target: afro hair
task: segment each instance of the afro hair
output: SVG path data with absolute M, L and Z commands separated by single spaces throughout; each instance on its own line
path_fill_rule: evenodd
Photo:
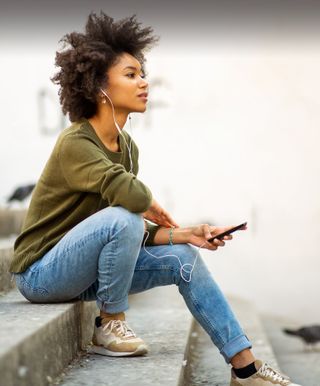
M 144 52 L 150 49 L 160 38 L 154 35 L 152 27 L 141 28 L 141 24 L 136 19 L 136 15 L 116 21 L 101 11 L 99 16 L 92 12 L 88 18 L 84 33 L 74 32 L 67 34 L 59 41 L 65 44 L 60 52 L 56 52 L 55 65 L 61 69 L 51 78 L 52 82 L 60 86 L 59 95 L 63 113 L 69 115 L 70 121 L 74 122 L 82 118 L 91 118 L 97 111 L 97 97 L 99 88 L 107 86 L 107 71 L 117 60 L 121 54 L 128 53 L 138 59 L 144 71 Z

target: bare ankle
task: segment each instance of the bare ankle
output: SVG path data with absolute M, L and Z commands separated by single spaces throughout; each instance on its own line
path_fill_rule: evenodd
M 241 368 L 245 367 L 256 360 L 250 349 L 246 349 L 238 353 L 233 357 L 232 358 L 230 362 L 234 368 Z
M 125 320 L 125 316 L 124 312 L 122 312 L 114 314 L 107 313 L 101 310 L 100 311 L 100 316 L 102 319 L 109 320 L 114 320 L 112 319 L 119 320 Z

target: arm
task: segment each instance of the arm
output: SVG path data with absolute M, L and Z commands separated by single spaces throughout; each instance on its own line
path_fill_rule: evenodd
M 212 242 L 208 242 L 207 240 L 214 236 L 218 235 L 224 232 L 233 228 L 234 227 L 227 226 L 221 227 L 211 226 L 208 224 L 202 224 L 183 228 L 177 228 L 173 229 L 173 235 L 172 240 L 173 244 L 182 244 L 189 243 L 195 246 L 211 250 L 215 250 L 219 247 L 224 246 L 226 240 L 231 240 L 233 235 L 227 235 L 222 238 L 224 239 L 216 239 Z M 162 245 L 169 244 L 169 233 L 171 228 L 161 226 L 157 226 L 156 225 L 157 229 L 154 233 L 152 239 L 152 245 Z M 245 230 L 248 228 L 245 226 L 240 230 Z M 148 231 L 148 225 L 147 228 Z
M 58 157 L 60 164 L 61 172 L 70 188 L 74 191 L 87 192 L 99 194 L 110 206 L 121 206 L 134 213 L 142 213 L 150 207 L 152 200 L 152 194 L 149 188 L 133 175 L 125 170 L 124 166 L 117 163 L 113 163 L 97 145 L 88 139 L 78 136 L 69 136 L 63 138 L 59 145 Z
M 149 232 L 149 234 L 145 233 L 144 239 L 143 240 L 143 244 L 148 235 L 146 242 L 146 246 L 156 245 L 160 245 L 169 244 L 169 237 L 170 227 L 165 227 L 153 224 L 145 220 L 145 230 Z M 184 243 L 188 243 L 191 235 L 191 227 L 186 228 L 175 228 L 173 232 L 174 235 L 173 240 L 174 244 Z
M 188 243 L 190 239 L 190 237 L 192 233 L 192 229 L 191 227 L 187 227 L 185 228 L 175 228 L 173 231 L 173 239 L 172 237 L 173 244 L 181 244 Z M 169 244 L 169 233 L 171 228 L 163 227 L 159 227 L 159 228 L 154 237 L 153 242 L 154 245 Z

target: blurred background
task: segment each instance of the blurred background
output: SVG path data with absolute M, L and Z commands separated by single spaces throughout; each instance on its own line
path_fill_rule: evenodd
M 169 211 L 181 226 L 208 223 L 215 225 L 231 225 L 248 221 L 248 231 L 235 233 L 234 240 L 215 252 L 201 251 L 214 276 L 225 293 L 244 297 L 254 302 L 259 310 L 290 317 L 305 323 L 320 323 L 320 311 L 317 307 L 320 289 L 319 270 L 320 210 L 319 94 L 320 78 L 319 3 L 315 1 L 236 1 L 212 2 L 200 0 L 196 2 L 94 1 L 31 1 L 2 3 L 0 14 L 0 82 L 1 134 L 0 147 L 1 207 L 7 206 L 6 200 L 17 186 L 36 182 L 61 130 L 69 125 L 68 119 L 62 115 L 58 97 L 58 88 L 49 81 L 55 71 L 54 62 L 55 52 L 60 49 L 59 40 L 66 33 L 83 30 L 88 14 L 102 10 L 117 19 L 135 14 L 144 26 L 152 26 L 160 39 L 159 44 L 146 55 L 150 95 L 147 111 L 143 114 L 132 114 L 132 128 L 128 127 L 140 149 L 140 167 L 139 178 L 149 186 L 157 200 Z M 9 207 L 28 206 L 28 201 L 21 204 L 13 203 Z

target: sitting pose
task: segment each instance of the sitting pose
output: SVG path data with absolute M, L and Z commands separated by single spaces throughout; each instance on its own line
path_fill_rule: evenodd
M 14 256 L 10 269 L 23 296 L 33 303 L 63 302 L 78 299 L 85 301 L 96 300 L 101 315 L 95 318 L 93 349 L 97 353 L 110 356 L 133 356 L 146 354 L 148 349 L 143 340 L 136 336 L 125 320 L 125 312 L 128 308 L 128 295 L 160 286 L 175 284 L 192 314 L 209 335 L 227 364 L 231 364 L 231 386 L 297 386 L 263 361 L 255 358 L 251 350 L 252 346 L 226 300 L 203 261 L 199 252 L 200 247 L 214 251 L 233 236 L 226 236 L 222 239 L 208 240 L 232 227 L 217 227 L 206 224 L 181 228 L 153 197 L 149 188 L 138 177 L 138 146 L 123 128 L 131 112 L 145 112 L 149 87 L 144 74 L 144 52 L 158 40 L 150 27 L 142 28 L 134 16 L 116 22 L 102 11 L 100 15 L 90 13 L 84 33 L 73 32 L 64 36 L 65 47 L 56 54 L 56 65 L 60 68 L 51 80 L 60 86 L 59 94 L 63 112 L 69 115 L 72 124 L 61 132 L 34 190 L 22 231 L 15 243 Z

